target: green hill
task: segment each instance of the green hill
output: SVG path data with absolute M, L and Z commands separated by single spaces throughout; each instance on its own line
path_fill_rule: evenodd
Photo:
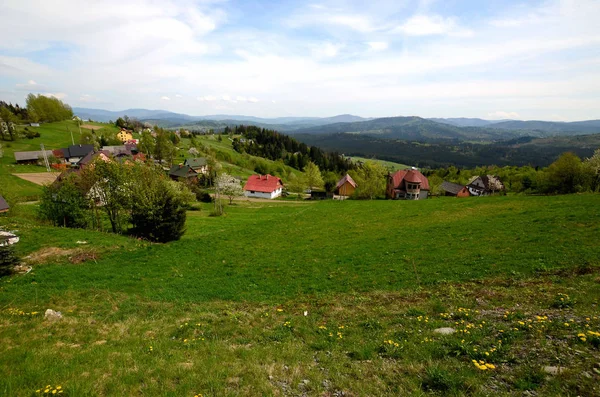
M 19 232 L 18 253 L 28 257 L 32 272 L 0 280 L 1 394 L 26 397 L 59 386 L 69 395 L 257 395 L 419 395 L 424 394 L 486 396 L 502 391 L 502 395 L 522 395 L 524 390 L 534 390 L 539 395 L 598 395 L 596 366 L 600 326 L 596 305 L 600 290 L 597 280 L 600 195 L 574 195 L 549 197 L 494 197 L 462 200 L 447 198 L 418 201 L 335 201 L 312 203 L 243 203 L 229 207 L 226 217 L 210 217 L 207 210 L 189 212 L 186 235 L 179 241 L 162 245 L 98 232 L 47 227 L 27 217 L 34 208 L 27 205 L 19 218 L 0 217 L 0 225 Z M 46 308 L 62 312 L 62 321 L 44 320 Z M 564 367 L 564 374 L 552 377 L 543 371 L 544 366 Z M 445 336 L 433 330 L 451 327 L 455 333 Z

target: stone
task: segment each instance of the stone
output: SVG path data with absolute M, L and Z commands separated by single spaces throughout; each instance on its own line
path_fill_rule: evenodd
M 55 311 L 51 309 L 47 309 L 45 313 L 44 318 L 49 321 L 58 321 L 62 319 L 63 317 L 61 312 Z
M 433 332 L 438 333 L 443 335 L 447 335 L 452 334 L 456 332 L 454 328 L 448 327 L 444 327 L 442 328 L 438 328 L 433 331 Z
M 552 375 L 557 375 L 565 371 L 565 368 L 563 367 L 551 366 L 544 366 L 543 369 L 544 372 L 549 374 Z

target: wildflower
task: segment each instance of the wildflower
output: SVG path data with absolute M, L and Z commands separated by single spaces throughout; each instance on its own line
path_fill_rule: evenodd
M 320 329 L 325 330 L 328 328 L 326 326 L 322 325 L 318 327 Z
M 283 309 L 279 308 L 277 308 L 276 311 L 279 312 L 283 312 Z

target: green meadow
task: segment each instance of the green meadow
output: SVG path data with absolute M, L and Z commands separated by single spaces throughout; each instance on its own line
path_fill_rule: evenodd
M 0 216 L 0 225 L 21 235 L 17 250 L 33 270 L 0 281 L 0 394 L 10 396 L 43 395 L 45 391 L 66 395 L 225 396 L 245 395 L 304 396 L 443 395 L 599 395 L 600 373 L 599 267 L 600 195 L 514 196 L 465 199 L 444 198 L 416 201 L 251 202 L 242 199 L 227 207 L 225 217 L 211 217 L 209 204 L 188 213 L 187 232 L 180 241 L 160 245 L 94 231 L 48 227 L 35 220 L 35 205 L 22 205 L 12 217 Z M 43 319 L 48 308 L 62 312 L 64 319 L 54 322 Z M 456 332 L 445 336 L 433 330 L 449 326 Z

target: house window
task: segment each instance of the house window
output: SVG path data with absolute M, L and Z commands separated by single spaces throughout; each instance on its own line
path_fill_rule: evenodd
M 249 192 L 252 194 L 253 194 L 256 192 L 254 191 Z

